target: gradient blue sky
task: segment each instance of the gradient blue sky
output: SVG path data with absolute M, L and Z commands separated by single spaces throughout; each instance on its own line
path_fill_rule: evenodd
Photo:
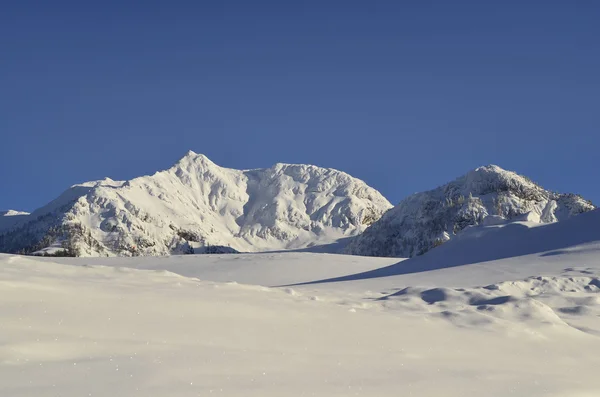
M 600 204 L 600 139 L 598 128 L 600 124 L 600 1 L 245 1 L 9 1 L 3 1 L 0 23 L 0 209 L 34 210 L 74 183 L 101 178 L 126 179 L 169 167 L 190 149 L 206 155 L 220 165 L 236 168 L 267 167 L 277 162 L 308 163 L 344 170 L 377 188 L 394 203 L 413 192 L 429 189 L 448 181 L 477 166 L 492 163 L 523 173 L 552 190 L 577 192 Z

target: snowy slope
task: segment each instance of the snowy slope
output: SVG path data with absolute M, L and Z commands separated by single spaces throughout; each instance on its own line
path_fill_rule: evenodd
M 0 250 L 6 252 L 64 252 L 80 256 L 145 255 L 166 255 L 174 253 L 252 251 L 302 248 L 317 244 L 330 243 L 340 238 L 357 235 L 392 206 L 381 194 L 361 181 L 339 171 L 307 165 L 277 164 L 270 168 L 243 171 L 219 167 L 204 156 L 190 152 L 169 170 L 123 182 L 107 179 L 73 186 L 54 201 L 14 224 L 4 227 L 0 224 Z
M 311 283 L 315 285 L 337 282 L 344 283 L 350 280 L 352 285 L 361 289 L 381 289 L 419 285 L 463 287 L 491 284 L 506 281 L 515 281 L 541 275 L 558 275 L 590 269 L 589 275 L 600 276 L 600 208 L 560 222 L 548 224 L 540 224 L 529 222 L 517 222 L 491 226 L 473 226 L 445 244 L 422 255 L 407 259 L 401 259 L 387 266 L 341 277 L 322 280 L 315 280 Z M 391 263 L 394 258 L 387 258 Z
M 309 253 L 276 253 L 123 258 L 39 258 L 0 254 L 1 331 L 0 336 L 0 395 L 20 396 L 196 396 L 201 395 L 242 396 L 386 396 L 409 395 L 417 397 L 442 396 L 593 397 L 600 388 L 600 380 L 596 375 L 600 359 L 600 211 L 593 211 L 561 222 L 541 225 L 529 222 L 473 227 L 435 250 L 409 260 Z M 275 289 L 267 286 L 302 283 Z
M 450 183 L 430 191 L 415 194 L 402 201 L 346 247 L 345 252 L 358 255 L 379 256 L 410 257 L 421 254 L 453 238 L 468 226 L 483 224 L 496 224 L 508 221 L 528 221 L 538 223 L 549 223 L 560 221 L 595 208 L 590 202 L 575 194 L 561 194 L 548 191 L 537 185 L 527 178 L 493 165 L 476 169 Z
M 108 266 L 158 271 L 165 270 L 187 277 L 220 282 L 232 282 L 291 288 L 294 294 L 317 296 L 321 300 L 362 307 L 397 309 L 409 312 L 441 316 L 462 326 L 469 326 L 486 323 L 489 327 L 504 326 L 506 321 L 514 325 L 523 323 L 527 318 L 542 322 L 600 336 L 600 209 L 561 222 L 544 224 L 521 222 L 495 226 L 475 226 L 442 246 L 423 255 L 406 260 L 309 253 L 278 253 L 194 256 L 184 256 L 165 258 L 64 259 L 64 263 Z

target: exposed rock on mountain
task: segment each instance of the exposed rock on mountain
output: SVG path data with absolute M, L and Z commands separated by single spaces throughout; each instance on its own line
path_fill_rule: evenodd
M 483 224 L 491 225 L 511 221 L 526 221 L 540 223 L 556 222 L 595 208 L 592 203 L 575 194 L 561 194 L 547 191 L 527 178 L 494 165 L 490 165 L 476 169 L 450 183 L 430 191 L 415 194 L 402 201 L 359 236 L 353 239 L 345 249 L 347 253 L 370 256 L 410 257 L 421 254 L 452 238 L 468 226 Z
M 339 238 L 357 235 L 392 206 L 379 192 L 347 174 L 336 170 L 307 165 L 276 164 L 272 168 L 239 171 L 218 166 L 202 155 L 190 152 L 170 169 L 124 182 L 107 179 L 73 186 L 52 202 L 15 222 L 0 222 L 0 252 L 45 253 L 57 255 L 87 256 L 108 255 L 166 255 L 174 253 L 256 251 L 302 248 L 313 245 L 329 243 Z

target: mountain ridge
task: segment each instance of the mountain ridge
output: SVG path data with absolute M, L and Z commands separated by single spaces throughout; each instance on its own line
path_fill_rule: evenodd
M 410 257 L 419 255 L 451 239 L 469 226 L 517 221 L 526 221 L 538 223 L 550 223 L 566 219 L 577 214 L 595 209 L 594 205 L 580 196 L 568 193 L 564 194 L 552 192 L 544 189 L 525 176 L 503 169 L 495 164 L 475 168 L 455 180 L 428 191 L 413 194 L 402 201 L 366 230 L 362 235 L 355 238 L 345 248 L 343 252 L 356 255 Z
M 117 181 L 107 178 L 73 185 L 54 200 L 30 214 L 7 210 L 0 218 L 0 251 L 9 252 L 82 256 L 125 255 L 164 255 L 186 253 L 244 252 L 317 249 L 321 252 L 333 251 L 356 255 L 409 257 L 419 255 L 453 238 L 469 226 L 498 224 L 516 221 L 552 223 L 595 208 L 593 204 L 578 195 L 547 191 L 527 177 L 492 164 L 476 168 L 450 182 L 431 190 L 413 194 L 394 207 L 377 191 L 361 181 L 339 170 L 303 164 L 276 163 L 269 168 L 237 170 L 219 166 L 204 155 L 189 151 L 170 168 L 126 181 Z
M 363 182 L 341 171 L 308 165 L 279 163 L 264 169 L 236 170 L 218 166 L 204 155 L 190 151 L 170 168 L 126 181 L 114 181 L 110 178 L 73 185 L 54 200 L 15 223 L 0 222 L 0 250 L 7 252 L 65 254 L 78 256 L 129 255 L 164 255 L 180 253 L 250 251 L 301 248 L 314 244 L 329 243 L 341 238 L 356 235 L 392 206 L 380 193 Z

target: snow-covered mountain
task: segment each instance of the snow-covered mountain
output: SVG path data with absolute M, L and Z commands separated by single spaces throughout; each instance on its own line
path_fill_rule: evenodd
M 359 234 L 392 206 L 380 193 L 363 182 L 340 171 L 308 165 L 277 164 L 267 169 L 237 170 L 220 167 L 204 156 L 191 151 L 170 169 L 124 182 L 107 179 L 72 186 L 54 201 L 15 222 L 0 221 L 0 252 L 41 252 L 82 256 L 127 255 L 166 255 L 174 253 L 203 252 L 257 251 L 302 248 L 317 244 L 331 243 L 337 239 Z
M 527 178 L 494 165 L 476 168 L 454 181 L 430 191 L 415 194 L 402 201 L 359 236 L 353 239 L 345 248 L 345 252 L 357 255 L 376 256 L 410 257 L 419 255 L 451 239 L 468 226 L 483 224 L 490 225 L 512 221 L 526 221 L 538 223 L 549 223 L 559 221 L 595 208 L 593 204 L 577 195 L 555 193 L 544 189 Z
M 12 216 L 29 215 L 29 213 L 28 212 L 13 210 L 9 210 L 5 211 L 0 211 L 0 216 L 5 216 L 7 217 Z

